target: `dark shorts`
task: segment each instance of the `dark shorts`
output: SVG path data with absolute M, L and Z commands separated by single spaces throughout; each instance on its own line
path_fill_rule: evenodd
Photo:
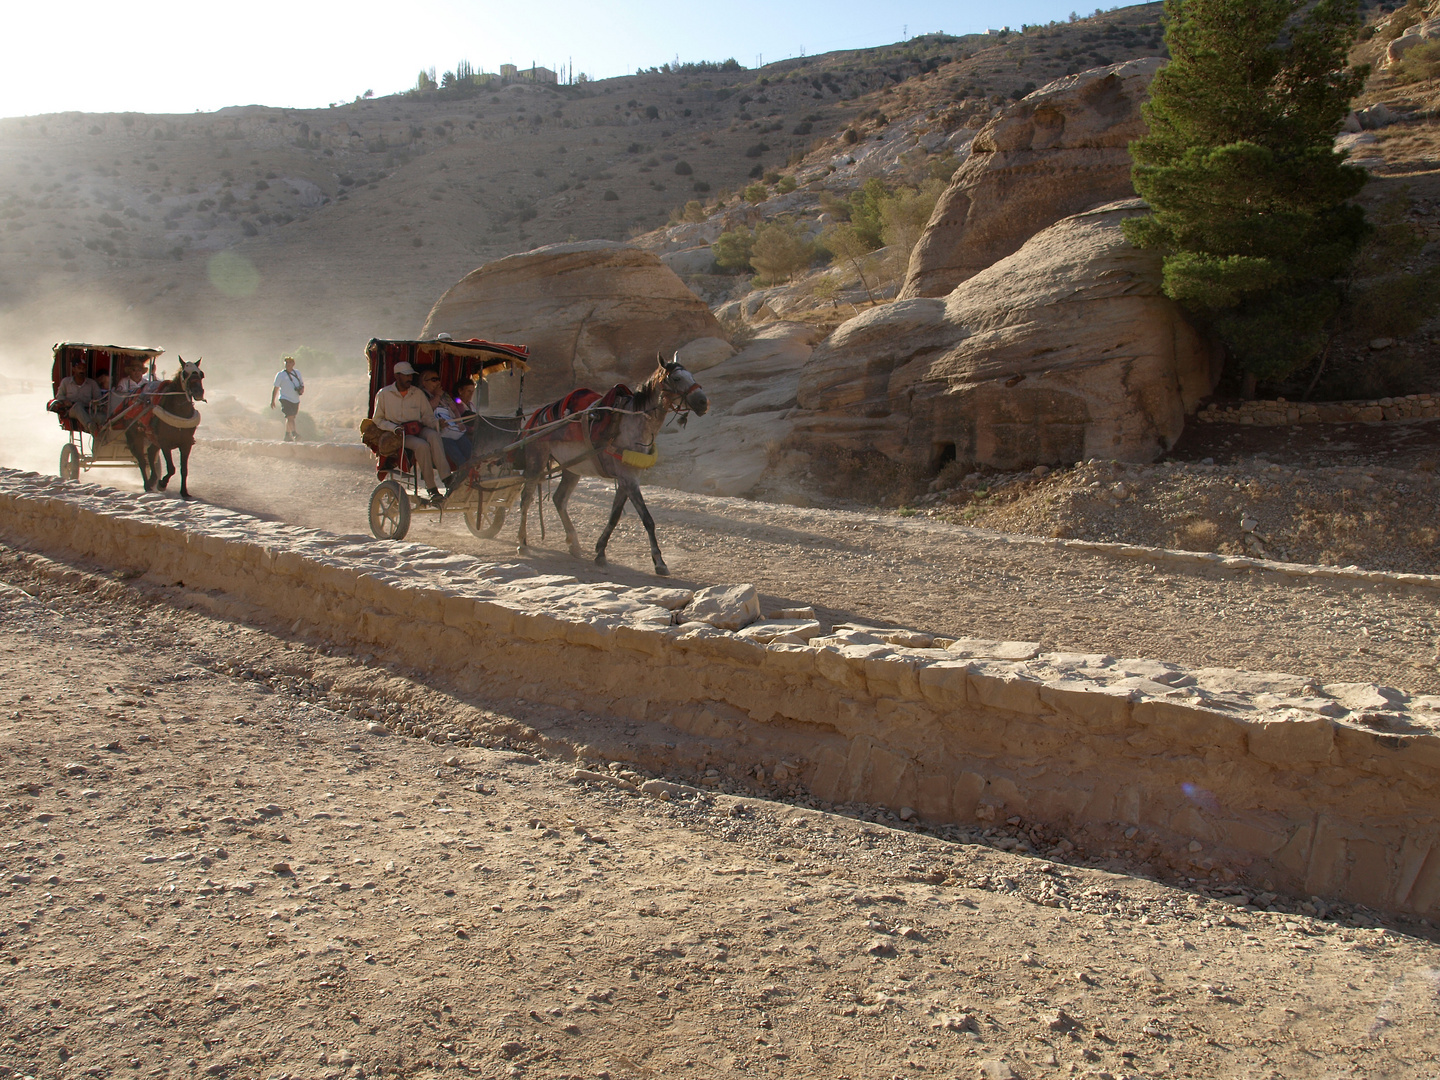
M 279 402 L 283 415 L 287 418 L 293 417 L 298 414 L 299 403 L 281 399 Z

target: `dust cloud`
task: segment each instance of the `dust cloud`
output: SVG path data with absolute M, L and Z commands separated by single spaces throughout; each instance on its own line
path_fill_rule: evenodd
M 164 349 L 155 367 L 160 378 L 172 376 L 180 358 L 203 361 L 206 393 L 200 438 L 278 439 L 283 431 L 281 413 L 269 408 L 272 381 L 284 355 L 271 344 L 286 328 L 269 325 L 253 335 L 224 326 L 199 327 L 163 316 L 158 319 L 113 296 L 65 292 L 12 307 L 0 317 L 0 466 L 54 475 L 67 434 L 44 408 L 52 396 L 52 348 L 59 341 L 79 341 Z M 367 384 L 364 356 L 342 356 L 304 346 L 303 328 L 296 327 L 292 339 L 308 386 L 300 417 L 301 434 L 310 439 L 358 441 L 358 422 L 365 412 Z M 107 468 L 82 473 L 82 480 L 126 488 L 140 485 L 134 469 Z

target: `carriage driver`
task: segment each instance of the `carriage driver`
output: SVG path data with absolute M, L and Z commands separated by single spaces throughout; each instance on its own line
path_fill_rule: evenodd
M 67 418 L 76 422 L 87 431 L 94 433 L 96 420 L 90 416 L 90 408 L 102 398 L 102 392 L 97 382 L 88 376 L 87 362 L 82 358 L 75 358 L 70 362 L 70 373 L 59 382 L 57 400 L 68 403 Z
M 389 431 L 404 430 L 404 446 L 414 453 L 416 464 L 422 475 L 432 504 L 438 505 L 442 498 L 438 490 L 436 464 L 448 474 L 449 468 L 437 421 L 426 394 L 412 384 L 416 373 L 410 362 L 402 361 L 393 366 L 394 382 L 378 391 L 374 402 L 373 417 L 376 424 Z

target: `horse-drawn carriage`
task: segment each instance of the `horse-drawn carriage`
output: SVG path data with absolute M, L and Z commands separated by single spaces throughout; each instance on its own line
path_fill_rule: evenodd
M 540 482 L 559 475 L 553 499 L 572 556 L 584 555 L 566 503 L 583 476 L 612 480 L 617 484 L 610 517 L 595 546 L 595 562 L 604 565 L 606 547 L 627 503 L 634 506 L 646 530 L 656 573 L 668 574 L 655 535 L 654 523 L 640 492 L 639 476 L 656 461 L 655 438 L 669 416 L 704 415 L 709 405 L 703 389 L 677 359 L 658 357 L 656 369 L 635 390 L 617 384 L 604 394 L 581 387 L 525 417 L 523 405 L 523 383 L 529 348 L 477 340 L 441 341 L 371 341 L 366 349 L 370 368 L 370 409 L 361 434 L 377 459 L 378 484 L 369 501 L 369 524 L 377 539 L 400 539 L 407 533 L 412 512 L 462 511 L 467 526 L 477 537 L 495 537 L 516 497 L 520 495 L 519 552 L 527 553 L 526 513 Z M 438 372 L 441 396 L 454 400 L 457 387 L 467 379 L 502 371 L 521 378 L 515 414 L 491 417 L 477 411 L 470 423 L 471 453 L 455 467 L 445 495 L 420 496 L 420 477 L 411 448 L 425 454 L 418 431 L 385 431 L 375 420 L 377 395 L 395 379 L 397 364 L 413 372 Z M 394 417 L 387 417 L 386 427 L 395 427 Z
M 125 432 L 129 422 L 129 402 L 119 388 L 132 361 L 142 362 L 153 380 L 154 361 L 164 350 L 67 342 L 53 346 L 52 399 L 47 408 L 56 415 L 68 438 L 60 451 L 59 474 L 65 480 L 76 481 L 81 471 L 97 467 L 134 467 L 135 459 L 127 444 Z M 72 416 L 72 405 L 60 397 L 62 380 L 79 375 L 78 383 L 95 379 L 101 394 L 85 404 L 88 427 L 78 419 L 79 412 Z
M 522 423 L 523 406 L 514 415 L 494 416 L 478 412 L 464 419 L 471 451 L 467 462 L 454 470 L 449 490 L 437 501 L 421 494 L 421 475 L 416 450 L 406 446 L 403 430 L 389 431 L 375 421 L 377 394 L 395 381 L 395 365 L 404 363 L 415 371 L 436 372 L 445 397 L 453 404 L 462 386 L 473 381 L 475 408 L 483 411 L 489 400 L 487 380 L 501 373 L 521 381 L 518 397 L 522 400 L 528 347 L 477 340 L 371 340 L 366 348 L 370 376 L 367 420 L 361 424 L 363 439 L 376 458 L 377 483 L 369 502 L 369 525 L 376 538 L 400 540 L 407 534 L 413 514 L 461 513 L 469 529 L 477 535 L 493 535 L 499 526 L 487 532 L 482 525 L 482 514 L 497 499 L 508 504 L 523 486 L 523 475 L 515 472 L 506 455 Z M 441 474 L 452 471 L 444 460 L 432 463 Z M 424 395 L 418 385 L 411 393 Z

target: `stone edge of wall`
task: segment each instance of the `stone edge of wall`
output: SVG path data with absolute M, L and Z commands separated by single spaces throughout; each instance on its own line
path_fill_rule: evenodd
M 909 806 L 931 823 L 972 822 L 1016 813 L 1030 820 L 1105 830 L 1142 829 L 1173 868 L 1203 877 L 1221 865 L 1272 879 L 1282 889 L 1344 899 L 1384 910 L 1440 915 L 1440 743 L 1434 734 L 1392 734 L 1279 709 L 1236 715 L 1181 696 L 1157 698 L 1081 682 L 1045 681 L 1025 672 L 868 646 L 761 645 L 722 631 L 579 617 L 487 593 L 492 564 L 418 545 L 367 544 L 206 506 L 74 486 L 0 470 L 0 529 L 29 543 L 203 590 L 219 590 L 338 639 L 364 644 L 415 668 L 446 671 L 474 691 L 663 722 L 696 737 L 723 743 L 734 756 L 784 755 L 817 799 Z M 414 567 L 427 565 L 444 574 L 426 581 Z
M 1312 423 L 1343 423 L 1422 420 L 1440 418 L 1440 395 L 1426 394 L 1413 394 L 1398 397 L 1328 402 L 1290 402 L 1284 399 L 1236 402 L 1224 404 L 1212 403 L 1196 413 L 1195 418 L 1202 423 L 1230 423 L 1259 426 L 1278 426 Z

